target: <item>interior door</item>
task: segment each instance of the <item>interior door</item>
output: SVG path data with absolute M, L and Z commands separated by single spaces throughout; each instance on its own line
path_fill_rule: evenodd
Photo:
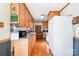
M 37 32 L 41 32 L 41 25 L 36 25 L 35 28 L 36 33 Z

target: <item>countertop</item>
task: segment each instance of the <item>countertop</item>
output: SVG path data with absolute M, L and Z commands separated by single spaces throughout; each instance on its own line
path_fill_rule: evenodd
M 75 39 L 79 40 L 79 37 L 73 37 L 73 39 Z
M 24 37 L 19 39 L 31 38 L 30 37 L 36 32 L 31 32 L 27 33 L 28 34 Z
M 24 40 L 24 39 L 28 40 L 30 37 L 31 39 L 31 36 L 36 32 L 31 32 L 27 33 L 28 34 L 24 37 L 20 38 L 17 40 L 16 41 L 20 40 Z M 12 40 L 10 41 L 15 41 L 13 40 Z
M 8 39 L 2 39 L 4 40 L 0 40 L 0 44 L 6 42 L 10 40 Z

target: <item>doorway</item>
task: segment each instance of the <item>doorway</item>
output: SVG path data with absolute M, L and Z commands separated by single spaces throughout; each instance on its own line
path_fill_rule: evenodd
M 35 25 L 35 32 L 41 32 L 41 25 Z

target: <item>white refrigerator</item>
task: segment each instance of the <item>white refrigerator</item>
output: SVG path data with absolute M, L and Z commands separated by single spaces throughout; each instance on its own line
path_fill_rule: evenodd
M 48 39 L 49 43 L 49 47 L 54 55 L 55 56 L 72 56 L 73 54 L 73 34 L 72 21 L 73 18 L 70 16 L 57 16 L 53 17 L 50 21 L 49 19 L 48 26 L 48 33 L 49 41 Z

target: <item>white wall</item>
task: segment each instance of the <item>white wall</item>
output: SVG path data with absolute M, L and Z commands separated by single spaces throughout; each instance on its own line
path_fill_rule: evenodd
M 64 9 L 61 13 L 61 15 L 72 15 L 73 17 L 78 16 L 79 16 L 79 3 L 72 3 Z M 77 25 L 76 26 L 76 32 L 75 30 L 76 34 L 76 37 L 79 37 L 79 24 Z
M 42 25 L 42 21 L 37 21 L 33 23 L 36 25 Z
M 72 3 L 64 9 L 61 13 L 61 15 L 70 15 L 75 16 L 79 16 L 79 12 L 78 14 L 79 10 L 79 3 Z
M 4 3 L 0 3 L 0 21 L 4 23 L 4 28 L 0 28 L 0 40 L 7 39 L 9 39 L 10 35 L 10 4 Z

